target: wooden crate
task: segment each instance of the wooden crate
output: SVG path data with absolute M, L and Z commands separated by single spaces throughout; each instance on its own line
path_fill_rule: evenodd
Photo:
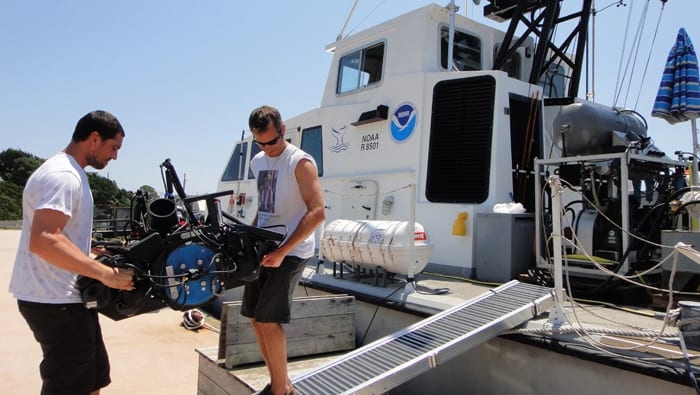
M 287 338 L 287 350 L 288 358 L 355 349 L 354 297 L 346 295 L 333 295 L 331 296 L 321 296 L 299 297 L 293 299 L 290 323 L 283 325 Z M 224 365 L 229 369 L 239 365 L 263 361 L 256 340 L 249 318 L 240 315 L 241 302 L 225 302 L 222 307 L 218 360 L 225 360 Z
M 270 380 L 268 371 L 265 365 L 258 363 L 245 365 L 231 369 L 224 367 L 223 362 L 217 359 L 218 347 L 196 348 L 199 357 L 197 395 L 242 395 L 255 393 L 264 387 Z M 288 374 L 291 379 L 298 377 L 335 361 L 343 356 L 346 351 L 339 351 L 334 353 L 295 358 L 288 360 Z
M 231 370 L 225 369 L 222 365 L 216 358 L 218 347 L 211 347 L 207 348 L 201 348 L 196 350 L 199 354 L 198 368 L 197 395 L 232 395 L 251 394 L 255 392 L 255 389 L 235 375 Z

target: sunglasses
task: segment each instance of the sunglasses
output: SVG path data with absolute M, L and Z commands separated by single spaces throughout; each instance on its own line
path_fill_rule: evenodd
M 255 143 L 261 147 L 275 145 L 279 140 L 282 137 L 281 132 L 280 130 L 278 133 L 278 136 L 271 140 L 266 142 L 262 142 L 255 140 L 253 140 Z

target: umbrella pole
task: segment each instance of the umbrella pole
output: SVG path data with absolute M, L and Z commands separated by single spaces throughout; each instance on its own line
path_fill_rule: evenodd
M 692 138 L 693 150 L 693 154 L 692 165 L 693 167 L 691 175 L 692 177 L 692 185 L 695 186 L 699 185 L 698 180 L 698 164 L 698 146 L 697 135 L 696 122 L 695 118 L 691 118 Z
M 695 118 L 691 118 L 692 137 L 693 151 L 692 165 L 691 178 L 691 186 L 699 186 L 698 178 L 700 178 L 698 174 L 698 148 L 697 135 L 696 122 Z M 691 216 L 690 221 L 691 231 L 698 231 L 698 219 Z

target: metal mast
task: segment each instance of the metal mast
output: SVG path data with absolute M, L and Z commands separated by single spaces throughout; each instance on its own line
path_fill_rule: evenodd
M 582 0 L 581 9 L 568 15 L 561 15 L 562 0 L 489 0 L 484 9 L 484 15 L 489 18 L 500 22 L 511 20 L 502 44 L 494 59 L 493 70 L 501 69 L 527 37 L 533 34 L 538 37 L 529 82 L 533 84 L 540 84 L 544 79 L 549 78 L 553 67 L 557 70 L 559 65 L 564 65 L 570 74 L 565 76 L 568 80 L 567 91 L 558 96 L 572 98 L 577 96 L 580 79 L 589 21 L 593 0 Z M 559 45 L 553 41 L 555 30 L 561 35 L 567 26 L 572 29 Z M 516 31 L 520 26 L 526 29 L 516 41 L 515 37 Z M 569 52 L 573 43 L 575 48 L 573 53 Z

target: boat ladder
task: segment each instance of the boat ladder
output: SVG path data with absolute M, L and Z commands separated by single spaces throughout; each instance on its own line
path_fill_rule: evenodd
M 535 317 L 551 308 L 553 304 L 552 289 L 513 280 L 464 303 L 450 308 L 355 350 L 327 364 L 294 379 L 293 383 L 298 395 L 324 394 L 382 394 L 442 364 L 476 346 Z

